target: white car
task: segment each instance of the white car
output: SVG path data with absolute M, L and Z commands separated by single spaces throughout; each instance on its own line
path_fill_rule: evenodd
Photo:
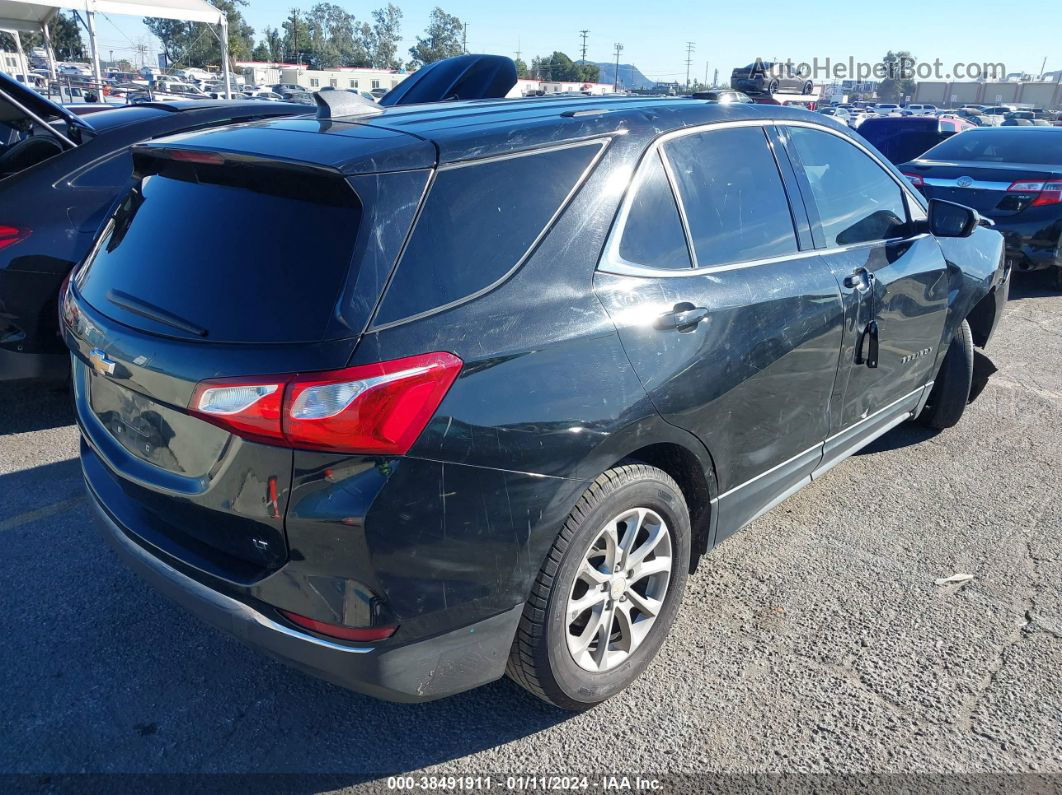
M 914 115 L 936 115 L 939 109 L 934 105 L 930 104 L 910 104 L 905 108 Z
M 874 112 L 875 114 L 883 116 L 894 115 L 899 115 L 901 110 L 899 104 L 883 103 L 875 105 Z
M 183 95 L 183 98 L 200 98 L 204 99 L 209 98 L 209 95 L 197 87 L 189 83 L 183 83 L 168 81 L 161 81 L 157 83 L 156 94 L 163 93 L 178 95 Z
M 827 116 L 831 116 L 844 121 L 846 124 L 852 116 L 848 108 L 834 107 L 825 107 L 819 109 L 819 113 Z
M 251 98 L 279 101 L 283 99 L 281 95 L 268 89 L 258 89 L 250 91 L 245 91 L 244 95 Z

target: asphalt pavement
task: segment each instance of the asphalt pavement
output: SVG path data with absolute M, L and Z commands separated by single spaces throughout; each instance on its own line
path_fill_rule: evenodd
M 629 690 L 594 710 L 575 716 L 544 706 L 507 680 L 439 702 L 410 706 L 378 702 L 310 678 L 244 647 L 172 606 L 125 569 L 96 533 L 82 489 L 68 393 L 0 384 L 0 773 L 288 773 L 292 789 L 331 788 L 406 772 L 505 774 L 848 772 L 852 773 L 1062 772 L 1062 297 L 1036 274 L 1017 277 L 997 336 L 978 362 L 979 394 L 959 426 L 936 435 L 914 424 L 901 426 L 720 545 L 691 577 L 680 616 L 659 657 Z M 958 572 L 973 575 L 965 584 L 934 584 Z

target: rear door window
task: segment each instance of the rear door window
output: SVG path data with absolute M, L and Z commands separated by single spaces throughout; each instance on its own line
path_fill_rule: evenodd
M 791 145 L 810 186 L 827 248 L 902 237 L 907 229 L 907 209 L 902 188 L 879 164 L 853 144 L 831 133 L 804 127 L 792 127 L 789 131 Z
M 322 340 L 336 313 L 336 305 L 350 269 L 362 208 L 346 181 L 271 168 L 254 169 L 158 160 L 152 172 L 123 200 L 77 283 L 84 298 L 101 312 L 134 327 L 214 342 L 300 342 Z
M 783 184 L 763 130 L 757 127 L 738 127 L 682 136 L 665 144 L 664 150 L 670 162 L 689 226 L 698 268 L 788 255 L 798 251 L 793 222 Z
M 620 240 L 619 257 L 626 262 L 647 267 L 667 269 L 688 269 L 692 265 L 685 234 L 672 190 L 659 154 L 654 150 L 643 165 L 627 215 Z
M 604 145 L 598 142 L 440 168 L 375 321 L 377 326 L 401 320 L 459 302 L 500 282 L 519 266 L 562 207 Z

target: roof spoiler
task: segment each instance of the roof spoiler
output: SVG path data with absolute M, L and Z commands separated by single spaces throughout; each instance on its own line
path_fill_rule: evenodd
M 350 91 L 333 89 L 314 92 L 313 96 L 317 104 L 317 111 L 316 115 L 318 119 L 329 119 L 343 117 L 368 116 L 382 113 L 383 109 L 376 103 Z
M 388 106 L 447 101 L 504 98 L 517 82 L 516 64 L 509 57 L 494 55 L 471 54 L 448 58 L 422 67 L 404 80 L 379 100 L 380 106 Z

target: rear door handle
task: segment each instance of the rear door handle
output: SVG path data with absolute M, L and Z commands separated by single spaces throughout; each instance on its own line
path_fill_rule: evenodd
M 659 316 L 655 324 L 657 329 L 677 329 L 681 331 L 691 330 L 709 315 L 709 310 L 705 307 L 697 307 L 687 301 L 676 305 L 673 310 Z

